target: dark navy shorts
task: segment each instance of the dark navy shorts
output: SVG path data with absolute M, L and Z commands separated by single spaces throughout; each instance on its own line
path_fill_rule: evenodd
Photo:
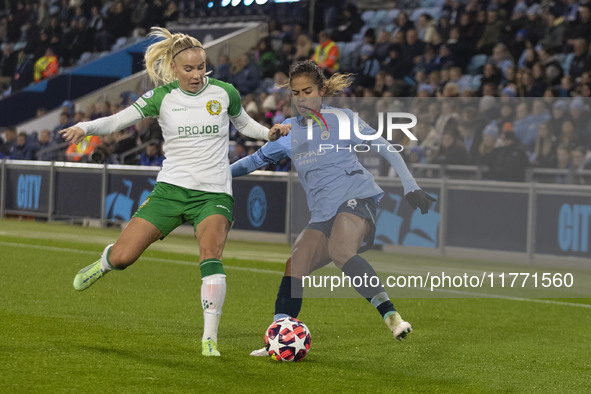
M 373 246 L 376 229 L 376 215 L 377 205 L 374 198 L 370 197 L 371 198 L 357 199 L 351 199 L 340 205 L 335 216 L 326 221 L 320 222 L 312 222 L 307 224 L 305 228 L 317 230 L 325 234 L 328 239 L 331 233 L 334 222 L 337 215 L 342 212 L 347 212 L 364 218 L 368 223 L 370 228 L 364 239 L 362 244 L 357 253 L 361 253 L 368 250 Z

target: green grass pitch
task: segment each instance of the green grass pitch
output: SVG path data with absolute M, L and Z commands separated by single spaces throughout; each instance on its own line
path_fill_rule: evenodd
M 277 363 L 265 358 L 250 358 L 248 352 L 262 345 L 264 331 L 271 322 L 275 297 L 289 246 L 229 241 L 225 255 L 228 289 L 219 332 L 220 359 L 203 358 L 200 354 L 202 315 L 196 241 L 189 236 L 175 235 L 153 245 L 136 264 L 125 271 L 112 273 L 81 294 L 72 288 L 72 279 L 78 270 L 97 259 L 105 245 L 116 240 L 118 229 L 95 229 L 64 225 L 2 220 L 0 224 L 0 393 L 105 392 L 309 392 L 325 391 L 343 392 L 591 392 L 591 300 L 583 299 L 568 300 L 568 304 L 531 302 L 505 299 L 400 299 L 393 302 L 416 331 L 403 344 L 394 340 L 374 308 L 362 299 L 305 299 L 300 317 L 312 331 L 311 353 L 301 363 Z M 399 257 L 412 264 L 446 262 L 442 258 Z

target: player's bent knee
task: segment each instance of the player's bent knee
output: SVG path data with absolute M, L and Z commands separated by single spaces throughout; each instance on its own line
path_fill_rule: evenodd
M 330 257 L 337 267 L 341 267 L 352 257 L 356 254 L 356 251 L 347 247 L 343 245 L 338 245 L 329 242 L 328 252 Z

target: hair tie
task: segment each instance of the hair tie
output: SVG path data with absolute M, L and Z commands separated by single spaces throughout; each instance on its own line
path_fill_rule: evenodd
M 205 49 L 201 46 L 195 45 L 193 46 L 191 46 L 183 49 L 179 51 L 174 55 L 173 55 L 172 59 L 173 59 L 180 53 L 188 49 L 195 48 Z

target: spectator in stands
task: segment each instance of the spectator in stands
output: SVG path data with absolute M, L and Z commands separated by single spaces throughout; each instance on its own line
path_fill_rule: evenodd
M 591 56 L 588 50 L 587 40 L 583 37 L 579 37 L 572 40 L 574 56 L 571 63 L 569 71 L 569 75 L 573 78 L 580 78 L 584 71 L 587 71 L 591 69 Z
M 559 84 L 561 80 L 564 75 L 564 71 L 561 64 L 560 60 L 556 58 L 556 57 L 550 49 L 542 47 L 538 50 L 541 66 L 545 72 L 545 81 L 548 83 L 549 87 L 553 87 Z
M 131 30 L 131 14 L 129 10 L 125 8 L 122 1 L 118 0 L 111 4 L 111 5 L 108 9 L 104 25 L 107 34 L 106 41 L 109 47 L 102 50 L 107 50 L 119 37 L 128 37 Z
M 556 168 L 557 164 L 557 156 L 558 139 L 551 129 L 550 122 L 544 122 L 539 125 L 538 130 L 538 134 L 536 138 L 534 152 L 532 156 L 532 165 L 537 167 L 548 168 Z
M 358 33 L 362 26 L 363 22 L 359 13 L 356 5 L 352 3 L 347 3 L 343 8 L 340 14 L 337 18 L 336 27 L 332 34 L 335 41 L 340 42 L 347 42 L 351 41 L 354 34 Z
M 217 67 L 213 74 L 214 78 L 225 81 L 230 81 L 230 72 L 232 64 L 231 64 L 229 56 L 225 54 L 220 54 Z
M 480 166 L 485 166 L 490 167 L 492 159 L 492 154 L 496 146 L 498 138 L 498 126 L 497 122 L 493 121 L 486 126 L 482 132 L 482 140 L 478 146 L 477 152 L 473 160 L 474 164 Z
M 487 121 L 481 116 L 476 108 L 469 106 L 463 108 L 458 128 L 462 143 L 468 155 L 468 163 L 474 163 L 476 159 L 482 139 L 482 131 Z
M 28 86 L 34 80 L 33 75 L 34 65 L 31 57 L 25 54 L 24 50 L 20 50 L 18 53 L 18 56 L 13 75 L 11 87 L 11 93 L 17 92 Z
M 532 68 L 532 72 L 531 76 L 533 79 L 531 87 L 527 93 L 527 97 L 542 97 L 545 91 L 548 86 L 546 79 L 545 70 L 543 66 L 537 61 Z
M 34 159 L 32 147 L 27 140 L 27 132 L 20 132 L 17 137 L 16 144 L 10 156 L 11 159 L 16 160 L 32 160 Z
M 543 39 L 540 42 L 543 46 L 554 52 L 563 52 L 565 29 L 566 31 L 566 25 L 564 21 L 564 17 L 559 15 L 558 11 L 555 7 L 545 12 L 545 16 L 546 28 Z
M 235 143 L 234 145 L 230 152 L 229 163 L 233 163 L 247 156 L 247 152 L 246 147 L 242 141 Z
M 175 1 L 169 1 L 165 11 L 164 14 L 164 22 L 167 23 L 174 22 L 178 20 L 180 13 L 178 6 Z
M 574 124 L 571 120 L 567 119 L 562 122 L 559 138 L 559 145 L 568 146 L 570 150 L 573 149 L 577 146 L 583 144 L 583 139 L 581 133 L 574 128 Z
M 160 144 L 153 142 L 147 145 L 145 149 L 140 156 L 140 165 L 145 166 L 162 166 L 163 159 L 165 159 L 161 152 Z
M 57 159 L 56 151 L 48 152 L 43 152 L 43 150 L 53 147 L 51 136 L 51 131 L 48 129 L 43 129 L 39 134 L 37 144 L 35 148 L 36 155 L 35 159 L 39 160 L 48 161 L 52 161 Z
M 388 55 L 384 62 L 382 67 L 386 72 L 388 74 L 392 76 L 396 79 L 402 79 L 410 73 L 414 66 L 412 59 L 403 55 L 403 51 L 400 45 L 396 44 L 389 44 L 388 51 Z M 422 70 L 423 74 L 424 76 L 424 70 Z
M 577 4 L 578 16 L 575 20 L 569 21 L 568 22 L 565 33 L 565 36 L 569 45 L 574 45 L 574 42 L 572 40 L 579 38 L 586 38 L 591 37 L 591 12 L 589 3 L 585 4 Z
M 405 41 L 404 54 L 412 59 L 416 59 L 417 57 L 421 57 L 425 54 L 426 44 L 419 39 L 416 29 L 413 27 L 407 30 L 405 34 Z
M 295 58 L 297 49 L 294 45 L 293 40 L 290 35 L 283 36 L 281 49 L 277 56 L 277 70 L 285 74 L 288 74 L 291 64 L 295 62 Z M 226 79 L 220 78 L 222 80 Z
M 380 71 L 380 64 L 377 59 L 373 56 L 373 47 L 369 44 L 364 44 L 360 51 L 360 63 L 359 68 L 357 71 L 357 83 L 362 86 L 368 88 L 374 86 L 377 73 Z
M 452 164 L 464 165 L 468 164 L 468 155 L 460 140 L 457 129 L 454 127 L 449 127 L 443 133 L 440 147 L 431 162 L 433 164 L 447 165 Z M 457 124 L 456 120 L 448 122 L 448 125 L 452 123 Z
M 501 134 L 502 146 L 494 149 L 490 161 L 488 174 L 490 179 L 505 181 L 510 181 L 521 182 L 525 181 L 525 171 L 529 163 L 527 156 L 518 138 L 513 131 L 511 124 L 505 124 Z
M 6 156 L 6 157 L 10 157 L 14 151 L 16 147 L 17 143 L 17 130 L 15 126 L 8 126 L 4 131 L 4 141 L 2 145 L 0 145 L 0 152 Z
M 431 15 L 427 13 L 422 13 L 419 17 L 417 21 L 417 26 L 416 26 L 418 34 L 419 39 L 426 43 L 431 44 L 434 36 L 437 31 L 437 27 L 436 23 Z
M 374 43 L 371 35 L 376 33 L 374 29 L 368 29 L 364 36 L 364 44 L 369 44 L 374 45 L 374 55 L 376 59 L 382 63 L 386 61 L 389 55 L 389 51 L 392 44 L 391 39 L 390 33 L 386 30 L 380 30 L 378 33 Z
M 576 171 L 580 171 L 584 169 L 584 166 L 586 161 L 587 149 L 585 146 L 580 145 L 576 147 L 571 151 L 572 168 Z
M 242 95 L 244 95 L 255 92 L 259 85 L 260 76 L 257 65 L 252 61 L 247 53 L 244 53 L 234 61 L 231 70 L 231 76 L 230 81 Z
M 488 62 L 494 65 L 497 69 L 501 71 L 504 77 L 507 69 L 515 65 L 514 60 L 507 46 L 503 43 L 497 43 L 493 48 L 492 55 L 489 57 Z
M 442 12 L 441 17 L 448 19 L 450 23 L 454 25 L 460 23 L 460 18 L 465 11 L 465 5 L 459 0 L 452 0 L 450 1 L 445 1 L 442 8 Z
M 564 145 L 560 144 L 557 149 L 557 169 L 568 170 L 572 168 L 571 155 L 571 150 L 568 145 Z M 564 184 L 569 183 L 570 178 L 570 174 L 562 174 L 556 175 L 555 183 Z
M 82 53 L 93 47 L 93 40 L 90 32 L 86 25 L 86 18 L 82 17 L 71 21 L 70 30 L 65 34 L 64 39 L 63 58 L 65 67 L 74 64 L 80 57 Z
M 268 36 L 260 39 L 257 45 L 257 48 L 255 52 L 255 60 L 257 61 L 261 76 L 264 79 L 272 79 L 277 69 L 277 57 L 271 46 L 271 40 Z
M 524 27 L 527 32 L 527 40 L 534 46 L 544 37 L 545 31 L 545 24 L 544 20 L 540 16 L 540 7 L 538 3 L 533 3 L 528 9 L 526 13 L 527 21 Z
M 329 34 L 325 31 L 321 31 L 318 35 L 319 43 L 316 47 L 312 60 L 321 67 L 328 77 L 339 70 L 340 53 L 339 49 L 335 42 L 331 39 Z
M 59 70 L 59 66 L 57 57 L 50 46 L 45 50 L 45 54 L 35 62 L 34 69 L 34 81 L 37 82 L 51 77 L 57 75 Z
M 402 32 L 404 36 L 408 30 L 414 28 L 414 23 L 410 20 L 408 15 L 405 11 L 401 11 L 398 15 L 396 19 L 396 27 L 394 31 L 394 34 L 401 32 Z
M 495 65 L 491 63 L 487 63 L 484 67 L 482 76 L 480 88 L 478 90 L 478 95 L 485 96 L 496 96 L 497 88 L 500 84 L 502 79 L 502 75 L 499 69 Z M 489 89 L 486 89 L 485 86 L 490 84 Z
M 14 47 L 12 43 L 8 43 L 4 45 L 0 59 L 0 84 L 10 85 L 16 66 L 18 57 L 18 53 L 14 51 Z
M 548 126 L 551 133 L 556 137 L 560 132 L 561 127 L 563 121 L 569 117 L 567 112 L 568 106 L 566 101 L 562 99 L 559 99 L 553 102 L 552 109 L 551 118 L 548 122 Z
M 304 34 L 300 34 L 296 40 L 296 52 L 294 56 L 296 61 L 301 61 L 310 59 L 313 53 L 313 49 L 312 42 L 309 37 Z
M 476 44 L 476 52 L 488 55 L 492 52 L 493 47 L 497 44 L 503 27 L 503 22 L 498 17 L 498 11 L 495 9 L 489 9 L 486 15 L 486 24 L 483 31 L 482 35 L 479 40 Z

